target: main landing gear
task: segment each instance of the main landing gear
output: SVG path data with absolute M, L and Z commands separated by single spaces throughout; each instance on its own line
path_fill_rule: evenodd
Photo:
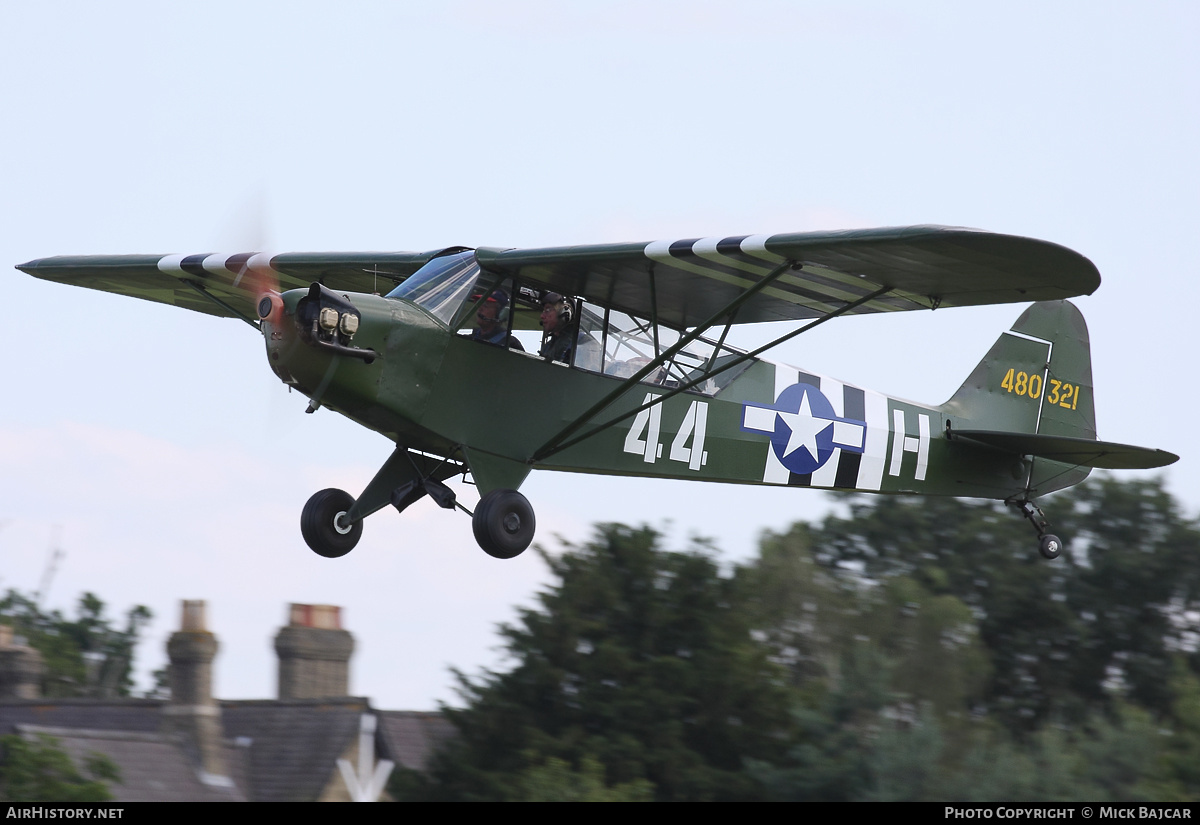
M 524 551 L 532 541 L 536 524 L 532 507 L 524 495 L 515 490 L 493 490 L 484 495 L 472 516 L 473 531 L 477 542 L 484 551 L 495 558 L 506 559 L 515 557 Z
M 536 522 L 532 506 L 524 495 L 513 489 L 495 489 L 485 494 L 473 514 L 458 503 L 452 490 L 433 476 L 409 481 L 393 489 L 390 496 L 390 503 L 400 511 L 427 494 L 440 506 L 446 509 L 461 509 L 471 515 L 474 535 L 480 547 L 489 555 L 502 560 L 519 556 L 531 543 L 535 532 Z M 316 554 L 329 558 L 337 558 L 349 553 L 361 539 L 364 517 L 380 508 L 368 509 L 370 505 L 360 506 L 371 490 L 370 486 L 358 502 L 343 490 L 327 489 L 314 494 L 304 506 L 301 517 L 301 531 L 306 543 Z
M 1026 499 L 1006 501 L 1009 505 L 1019 509 L 1022 514 L 1031 524 L 1037 532 L 1039 537 L 1039 551 L 1043 557 L 1049 560 L 1054 560 L 1060 556 L 1063 546 L 1059 537 L 1046 531 L 1049 524 L 1042 510 L 1033 501 Z
M 361 538 L 363 527 L 362 520 L 350 523 L 346 517 L 355 500 L 347 493 L 339 489 L 329 488 L 314 494 L 305 505 L 301 518 L 301 532 L 306 542 L 314 552 L 327 558 L 338 558 L 350 552 Z

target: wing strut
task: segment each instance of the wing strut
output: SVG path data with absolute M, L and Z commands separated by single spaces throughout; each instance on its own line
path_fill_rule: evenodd
M 891 287 L 883 287 L 874 292 L 838 309 L 828 313 L 748 353 L 744 353 L 715 370 L 708 372 L 629 411 L 589 430 L 582 435 L 555 446 L 549 442 L 530 459 L 533 463 L 568 448 L 606 429 L 622 422 L 649 408 L 666 400 L 767 351 L 828 320 L 851 310 L 864 303 L 875 299 L 891 291 Z M 593 414 L 591 409 L 563 431 L 558 438 L 564 437 L 585 424 Z M 632 377 L 624 383 L 636 382 L 636 377 Z M 619 387 L 614 395 L 623 390 Z
M 760 281 L 694 329 L 636 373 L 623 381 L 620 385 L 552 437 L 529 460 L 535 463 L 564 450 L 606 429 L 634 416 L 643 410 L 660 403 L 752 358 L 832 318 L 845 313 L 890 291 L 891 287 L 886 286 L 826 314 L 748 353 L 743 353 L 715 370 L 706 372 L 658 397 L 569 440 L 565 440 L 613 403 L 621 396 L 713 326 L 723 317 L 734 314 L 740 306 L 796 264 L 789 260 L 774 269 Z
M 726 315 L 731 313 L 795 265 L 793 261 L 787 260 L 768 273 L 765 277 L 713 314 L 704 322 L 680 338 L 674 345 L 661 352 L 641 369 L 627 379 L 552 437 L 533 455 L 532 460 L 536 461 L 561 450 L 560 442 L 573 433 L 635 385 L 660 367 L 686 346 L 691 343 Z M 657 304 L 652 300 L 651 311 L 656 353 L 659 345 L 658 339 Z M 653 268 L 650 273 L 650 285 L 652 296 L 654 291 Z
M 259 323 L 251 319 L 242 312 L 207 290 L 197 282 L 189 279 L 181 279 L 182 283 L 190 287 L 202 296 L 226 310 L 232 313 L 238 318 L 249 324 L 257 330 L 262 331 Z

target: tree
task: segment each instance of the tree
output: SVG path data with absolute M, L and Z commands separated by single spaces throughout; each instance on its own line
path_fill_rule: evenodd
M 844 649 L 835 674 L 798 694 L 793 709 L 795 728 L 786 753 L 769 760 L 749 759 L 747 765 L 748 773 L 764 787 L 766 796 L 771 799 L 793 801 L 852 801 L 866 798 L 870 787 L 869 764 L 871 742 L 879 728 L 882 712 L 891 699 L 886 661 L 875 647 L 869 644 L 851 644 Z
M 782 754 L 792 724 L 784 671 L 768 659 L 768 648 L 751 638 L 751 623 L 738 604 L 735 580 L 723 576 L 707 549 L 673 553 L 659 548 L 660 537 L 652 529 L 604 525 L 588 545 L 567 548 L 558 559 L 542 554 L 557 581 L 539 595 L 537 607 L 521 611 L 519 624 L 501 627 L 514 668 L 473 679 L 458 675 L 465 708 L 444 710 L 459 732 L 434 767 L 431 789 L 434 797 L 461 799 L 518 799 L 556 787 L 575 794 L 607 791 L 633 797 L 651 787 L 658 800 L 750 799 L 761 795 L 761 786 L 742 769 L 747 758 L 772 759 Z
M 1200 571 L 1193 562 L 1200 552 L 1200 525 L 1184 516 L 1160 480 L 1119 481 L 1105 475 L 1053 497 L 1047 504 L 1057 532 L 1069 539 L 1064 555 L 1048 564 L 1033 549 L 1033 534 L 1022 520 L 998 503 L 951 499 L 888 497 L 853 500 L 850 518 L 829 517 L 810 535 L 816 561 L 832 572 L 854 570 L 859 580 L 889 584 L 911 578 L 930 597 L 952 596 L 971 609 L 991 667 L 982 698 L 985 708 L 1014 730 L 1033 731 L 1052 718 L 1079 724 L 1093 713 L 1109 711 L 1115 698 L 1126 697 L 1156 714 L 1170 713 L 1173 658 L 1182 651 L 1200 668 L 1194 640 L 1200 637 Z
M 783 760 L 752 763 L 751 771 L 776 799 L 1187 799 L 1200 774 L 1200 681 L 1194 673 L 1200 636 L 1196 559 L 1200 533 L 1158 481 L 1117 482 L 1103 476 L 1052 500 L 1056 529 L 1070 537 L 1069 552 L 1052 564 L 1038 558 L 1025 523 L 993 502 L 891 498 L 853 499 L 850 517 L 829 517 L 819 527 L 797 524 L 784 534 L 764 536 L 759 559 L 738 574 L 747 586 L 747 609 L 760 624 L 759 634 L 794 675 L 797 735 Z
M 106 606 L 94 593 L 85 593 L 79 598 L 74 621 L 65 617 L 59 611 L 43 612 L 34 598 L 10 589 L 0 603 L 0 620 L 12 625 L 16 633 L 26 638 L 29 645 L 41 653 L 47 669 L 43 694 L 50 697 L 98 697 L 129 696 L 132 688 L 133 657 L 141 630 L 153 616 L 147 607 L 137 606 L 127 612 L 123 629 L 116 627 L 105 614 Z
M 114 799 L 105 782 L 121 782 L 118 767 L 108 757 L 95 753 L 88 754 L 84 761 L 84 771 L 80 771 L 60 746 L 58 739 L 39 733 L 34 739 L 27 740 L 17 735 L 0 736 L 0 749 L 4 750 L 0 764 L 0 800 L 12 802 L 102 802 Z
M 564 760 L 551 757 L 542 764 L 529 768 L 520 776 L 518 784 L 519 801 L 542 802 L 632 802 L 653 801 L 653 786 L 647 780 L 641 779 L 608 787 L 604 782 L 604 768 L 594 757 L 584 757 L 579 770 L 575 770 Z
M 1200 679 L 1190 670 L 1182 656 L 1175 659 L 1175 670 L 1170 686 L 1174 698 L 1171 716 L 1175 724 L 1166 740 L 1159 762 L 1159 770 L 1152 780 L 1151 797 L 1163 801 L 1191 801 L 1200 797 Z
M 1171 714 L 1173 699 L 1172 681 L 1177 653 L 1186 655 L 1193 670 L 1200 670 L 1200 657 L 1196 640 L 1200 638 L 1200 575 L 1200 523 L 1184 516 L 1160 479 L 1124 481 L 1103 476 L 1069 491 L 1061 523 L 1073 538 L 1076 560 L 1064 590 L 1068 605 L 1086 628 L 1082 646 L 1071 653 L 1076 680 L 1071 687 L 1102 702 L 1109 695 L 1122 696 L 1157 714 Z
M 1067 552 L 1053 563 L 1041 559 L 1025 521 L 996 502 L 891 497 L 851 498 L 850 514 L 764 536 L 758 559 L 722 577 L 708 549 L 666 553 L 652 530 L 605 525 L 590 543 L 547 561 L 557 580 L 515 626 L 502 628 L 513 669 L 459 681 L 466 708 L 446 711 L 461 733 L 429 778 L 409 776 L 410 796 L 464 799 L 636 799 L 649 782 L 655 799 L 927 800 L 1086 799 L 1121 801 L 1194 798 L 1200 777 L 1200 524 L 1184 515 L 1159 480 L 1122 482 L 1102 476 L 1052 499 L 1055 530 L 1068 538 Z

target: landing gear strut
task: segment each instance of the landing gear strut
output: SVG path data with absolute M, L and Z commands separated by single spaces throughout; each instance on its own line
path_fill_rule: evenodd
M 440 481 L 428 477 L 409 482 L 392 490 L 391 503 L 401 512 L 412 503 L 427 494 L 443 509 L 460 509 L 472 515 L 473 531 L 478 544 L 487 554 L 500 559 L 513 558 L 526 550 L 533 538 L 536 524 L 532 506 L 522 494 L 513 489 L 495 489 L 484 495 L 473 513 L 458 503 L 452 490 Z
M 477 457 L 477 464 L 487 469 L 488 490 L 473 513 L 457 501 L 456 495 L 443 481 L 467 469 L 466 461 L 439 459 L 399 446 L 356 500 L 344 491 L 335 489 L 322 490 L 311 497 L 302 511 L 301 528 L 305 541 L 313 551 L 326 558 L 337 558 L 350 552 L 361 538 L 364 518 L 391 504 L 399 513 L 427 495 L 443 509 L 457 509 L 471 515 L 474 535 L 481 548 L 494 558 L 509 559 L 521 554 L 532 542 L 536 524 L 533 509 L 528 500 L 515 489 L 528 473 L 528 466 L 520 465 L 515 473 L 496 458 Z
M 1039 551 L 1044 558 L 1051 560 L 1058 558 L 1061 553 L 1063 545 L 1058 536 L 1048 533 L 1046 529 L 1049 525 L 1042 510 L 1033 501 L 1026 499 L 1006 502 L 1011 506 L 1016 507 L 1031 524 L 1037 532 L 1039 537 Z

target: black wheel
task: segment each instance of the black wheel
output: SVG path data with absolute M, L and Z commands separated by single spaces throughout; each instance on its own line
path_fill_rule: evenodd
M 316 492 L 303 507 L 301 519 L 301 532 L 308 546 L 317 554 L 327 558 L 338 558 L 350 552 L 360 540 L 363 528 L 361 520 L 348 526 L 344 525 L 341 520 L 354 502 L 353 497 L 341 490 L 332 488 Z
M 492 490 L 483 496 L 474 513 L 472 521 L 475 538 L 482 549 L 494 558 L 509 559 L 521 554 L 531 543 L 535 530 L 535 519 L 531 505 L 523 495 L 512 489 Z
M 1040 537 L 1039 546 L 1039 551 L 1046 559 L 1051 560 L 1058 558 L 1062 550 L 1062 542 L 1057 536 L 1050 534 L 1045 534 Z

